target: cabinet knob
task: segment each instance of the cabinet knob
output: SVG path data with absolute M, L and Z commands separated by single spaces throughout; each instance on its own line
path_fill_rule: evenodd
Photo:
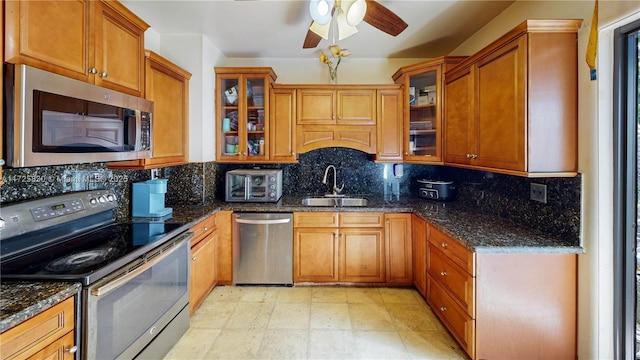
M 197 259 L 196 255 L 195 257 L 194 255 L 191 259 L 192 261 L 196 261 Z
M 445 248 L 449 246 L 448 245 L 446 242 L 442 242 L 441 245 L 444 249 Z
M 407 152 L 403 153 L 408 156 L 410 154 Z
M 334 115 L 332 115 L 332 120 L 336 120 L 336 116 Z
M 73 346 L 73 347 L 65 349 L 64 352 L 71 354 L 73 354 L 77 352 L 78 348 L 77 346 Z
M 440 275 L 445 276 L 447 275 L 447 272 L 445 271 L 441 271 Z
M 471 159 L 472 155 L 470 154 L 466 154 L 466 157 L 469 159 Z
M 88 73 L 92 74 L 96 74 L 98 71 L 94 66 L 92 69 L 91 67 L 88 71 Z
M 342 120 L 342 116 L 338 116 L 338 120 Z
M 440 311 L 444 312 L 445 311 L 447 310 L 446 307 L 442 306 L 440 307 Z
M 100 72 L 98 75 L 99 77 L 106 78 L 107 76 L 108 75 L 106 71 L 102 71 L 104 72 Z
M 477 154 L 473 154 L 472 157 L 473 159 L 477 159 L 478 157 L 478 155 Z
M 208 227 L 204 226 L 206 227 L 203 227 L 203 231 L 206 231 L 204 232 L 208 231 Z
M 0 159 L 0 166 L 4 166 L 5 164 L 5 160 L 4 159 Z

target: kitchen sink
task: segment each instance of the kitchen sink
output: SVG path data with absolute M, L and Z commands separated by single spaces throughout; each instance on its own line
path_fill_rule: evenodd
M 306 206 L 343 207 L 362 207 L 367 206 L 368 200 L 364 198 L 348 197 L 307 197 L 302 200 L 302 205 Z

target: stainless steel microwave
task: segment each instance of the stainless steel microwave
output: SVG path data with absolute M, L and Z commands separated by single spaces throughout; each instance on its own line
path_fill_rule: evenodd
M 5 134 L 4 151 L 7 160 L 6 165 L 12 167 L 25 167 L 143 159 L 152 157 L 152 124 L 153 102 L 147 100 L 24 65 L 4 64 L 4 103 Z
M 276 202 L 282 197 L 282 170 L 276 169 L 237 169 L 226 172 L 225 193 L 225 198 L 227 202 Z

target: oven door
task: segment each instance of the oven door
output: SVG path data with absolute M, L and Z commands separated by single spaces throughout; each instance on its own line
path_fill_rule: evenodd
M 166 327 L 175 331 L 175 325 L 167 326 L 182 311 L 188 307 L 189 295 L 189 269 L 190 239 L 193 234 L 189 232 L 167 242 L 141 259 L 132 263 L 84 290 L 84 303 L 83 340 L 84 346 L 83 359 L 132 359 L 150 343 Z M 183 332 L 188 328 L 188 317 L 187 322 Z

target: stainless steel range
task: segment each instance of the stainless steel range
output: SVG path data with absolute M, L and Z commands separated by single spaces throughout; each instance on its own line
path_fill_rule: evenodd
M 0 229 L 0 275 L 3 280 L 72 281 L 82 283 L 80 324 L 81 330 L 77 332 L 78 359 L 107 359 L 162 358 L 189 327 L 189 243 L 192 233 L 188 232 L 189 224 L 176 222 L 149 222 L 115 223 L 113 211 L 117 206 L 116 195 L 108 190 L 65 193 L 59 196 L 2 206 L 0 216 L 4 221 L 4 227 Z

